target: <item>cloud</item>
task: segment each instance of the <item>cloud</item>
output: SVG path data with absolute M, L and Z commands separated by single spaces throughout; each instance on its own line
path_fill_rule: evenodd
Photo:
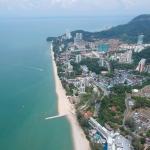
M 150 5 L 150 1 L 148 0 L 121 0 L 122 4 L 125 8 L 126 9 L 132 9 L 130 10 L 134 9 L 132 10 L 137 9 L 144 9 L 149 7 Z
M 92 9 L 98 8 L 107 9 L 109 6 L 109 8 L 113 8 L 117 6 L 118 4 L 118 0 L 86 0 L 13 0 L 13 3 L 12 0 L 0 0 L 0 2 L 1 2 L 5 3 L 6 7 L 8 5 L 16 8 L 27 9 L 48 9 L 54 7 L 59 7 L 65 9 L 69 8 L 67 9 L 73 8 L 77 9 L 94 8 Z
M 57 13 L 64 14 L 62 13 L 69 14 L 89 14 L 91 13 L 100 14 L 104 13 L 103 14 L 107 13 L 111 14 L 113 13 L 120 14 L 120 12 L 125 13 L 123 14 L 130 13 L 134 13 L 131 11 L 135 11 L 139 13 L 149 12 L 150 0 L 0 0 L 0 13 L 2 9 L 3 10 L 19 11 L 24 10 L 43 11 L 51 13 Z
M 23 0 L 18 3 L 18 7 L 19 7 L 23 9 L 32 9 L 30 10 L 34 9 L 37 9 L 38 7 L 38 3 L 34 2 L 34 3 L 29 0 Z
M 7 6 L 8 11 L 9 10 L 13 10 L 13 7 L 11 6 Z

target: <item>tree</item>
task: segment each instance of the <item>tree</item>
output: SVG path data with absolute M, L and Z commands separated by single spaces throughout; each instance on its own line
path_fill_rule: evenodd
M 125 79 L 124 84 L 127 85 L 127 80 L 126 81 Z
M 78 96 L 78 93 L 75 93 L 75 96 Z
M 102 145 L 91 141 L 90 144 L 92 150 L 103 150 L 103 149 Z
M 141 144 L 145 144 L 146 143 L 146 139 L 145 138 L 141 138 L 141 140 L 140 138 Z
M 107 68 L 103 67 L 104 66 L 99 66 L 98 61 L 98 59 L 96 58 L 85 58 L 87 59 L 82 59 L 82 62 L 81 60 L 80 65 L 86 65 L 90 71 L 97 73 L 95 74 L 100 74 L 102 70 L 103 71 L 107 71 Z
M 138 138 L 134 137 L 132 139 L 132 146 L 133 146 L 135 150 L 139 150 L 141 145 L 140 142 L 140 140 Z
M 83 127 L 88 127 L 88 120 L 83 117 L 82 117 L 80 121 L 80 125 Z
M 146 134 L 147 137 L 150 137 L 150 129 L 149 129 Z
M 125 122 L 125 125 L 129 127 L 130 128 L 135 128 L 135 124 L 133 119 L 131 117 L 129 120 L 128 118 Z
M 125 130 L 123 126 L 121 126 L 120 129 L 122 131 L 124 131 Z

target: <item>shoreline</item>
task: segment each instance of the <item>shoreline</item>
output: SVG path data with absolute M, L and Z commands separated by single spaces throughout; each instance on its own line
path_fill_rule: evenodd
M 63 115 L 68 114 L 68 116 L 67 117 L 71 126 L 72 137 L 74 146 L 74 150 L 90 150 L 89 141 L 87 140 L 85 135 L 77 120 L 76 116 L 75 111 L 74 105 L 71 104 L 68 99 L 66 95 L 66 91 L 65 90 L 62 86 L 61 82 L 57 74 L 57 68 L 56 64 L 54 60 L 54 53 L 52 49 L 51 47 L 51 49 L 52 61 L 54 73 L 55 83 L 55 88 L 58 99 L 58 113 L 59 115 Z

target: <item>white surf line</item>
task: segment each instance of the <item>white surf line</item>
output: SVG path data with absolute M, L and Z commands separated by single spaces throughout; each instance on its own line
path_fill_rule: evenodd
M 22 65 L 18 65 L 26 68 L 28 68 L 40 71 L 42 72 L 43 70 L 39 68 L 31 67 Z
M 29 68 L 41 71 L 44 71 L 42 69 L 33 67 L 27 67 Z

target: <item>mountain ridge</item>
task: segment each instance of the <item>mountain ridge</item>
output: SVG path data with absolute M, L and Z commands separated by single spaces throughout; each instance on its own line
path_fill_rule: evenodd
M 144 34 L 144 43 L 150 43 L 150 14 L 143 14 L 145 15 L 140 15 L 134 18 L 126 24 L 122 25 L 119 25 L 115 27 L 112 27 L 111 29 L 99 32 L 95 32 L 95 33 L 84 31 L 81 33 L 85 34 L 84 40 L 92 40 L 92 38 L 88 38 L 91 37 L 93 37 L 93 39 L 105 39 L 115 38 L 120 40 L 126 43 L 132 43 L 132 44 L 137 42 L 137 39 L 138 35 L 143 34 Z M 70 32 L 74 34 L 73 35 L 79 31 L 83 31 L 82 30 L 77 30 L 77 31 Z

